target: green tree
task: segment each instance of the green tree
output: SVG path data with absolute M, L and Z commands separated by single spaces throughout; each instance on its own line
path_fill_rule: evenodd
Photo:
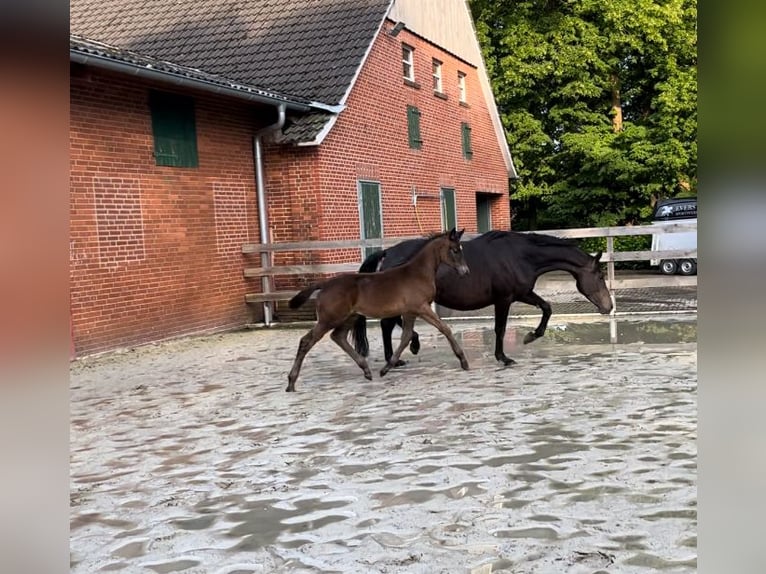
M 524 216 L 513 221 L 517 228 L 618 225 L 645 221 L 657 198 L 697 193 L 697 61 L 696 0 L 529 0 L 523 1 L 469 0 L 478 36 L 520 179 L 512 185 L 512 207 Z

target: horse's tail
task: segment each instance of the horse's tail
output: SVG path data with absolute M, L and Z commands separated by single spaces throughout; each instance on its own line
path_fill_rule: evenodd
M 290 300 L 288 304 L 291 309 L 295 309 L 298 308 L 304 304 L 316 290 L 321 288 L 322 283 L 314 283 L 308 287 L 298 293 L 292 298 Z
M 358 272 L 376 272 L 381 260 L 386 256 L 386 250 L 381 250 L 373 253 L 366 258 L 361 265 Z
M 366 333 L 366 317 L 362 315 L 358 315 L 355 321 L 354 326 L 351 332 L 351 337 L 355 349 L 361 356 L 366 357 L 369 355 L 369 345 Z M 384 249 L 373 253 L 364 260 L 359 269 L 359 272 L 377 272 L 380 263 L 387 253 Z
M 361 356 L 366 357 L 369 355 L 369 346 L 366 334 L 366 317 L 363 315 L 358 315 L 354 323 L 353 329 L 351 332 L 351 336 L 355 349 Z

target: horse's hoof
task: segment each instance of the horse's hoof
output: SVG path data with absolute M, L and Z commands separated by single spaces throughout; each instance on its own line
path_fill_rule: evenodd
M 379 375 L 380 373 L 380 377 L 384 377 L 387 372 L 388 372 L 390 368 L 388 364 L 381 368 Z
M 506 366 L 508 366 L 516 364 L 516 361 L 512 359 L 505 356 L 499 358 L 500 361 Z
M 365 380 L 366 379 L 371 381 L 373 378 L 372 373 L 368 370 L 367 369 L 364 373 Z
M 460 363 L 463 370 L 469 370 L 469 365 L 467 361 L 468 360 L 463 359 Z
M 523 340 L 523 344 L 527 344 L 532 342 L 536 340 L 538 337 L 534 332 L 528 332 L 525 336 Z
M 295 389 L 293 385 L 288 385 L 286 389 L 285 388 L 286 392 L 295 392 Z
M 419 351 L 420 350 L 420 346 L 419 339 L 413 338 L 410 343 L 409 347 L 411 352 L 416 355 Z
M 406 365 L 407 364 L 406 361 L 399 359 L 394 365 L 394 367 L 402 367 Z

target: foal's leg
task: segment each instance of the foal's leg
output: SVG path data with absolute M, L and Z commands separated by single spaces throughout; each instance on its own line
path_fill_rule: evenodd
M 552 312 L 550 304 L 532 291 L 517 300 L 525 303 L 539 307 L 542 312 L 542 318 L 537 328 L 532 332 L 527 333 L 523 341 L 524 345 L 530 343 L 543 336 L 546 330 L 548 322 L 551 316 Z
M 302 337 L 299 343 L 297 354 L 291 370 L 288 376 L 288 385 L 285 392 L 295 392 L 295 382 L 298 378 L 302 363 L 309 350 L 329 331 L 331 327 L 327 326 L 321 322 L 319 322 Z
M 392 367 L 399 366 L 400 361 L 399 360 L 401 354 L 412 338 L 413 328 L 415 320 L 415 316 L 411 315 L 407 315 L 403 317 L 402 333 L 400 343 L 397 349 L 382 368 L 380 372 L 380 377 L 384 376 Z
M 419 316 L 435 327 L 447 338 L 454 353 L 459 360 L 463 370 L 469 370 L 469 364 L 462 349 L 454 337 L 448 325 L 441 320 L 427 303 L 417 312 Z
M 495 313 L 495 354 L 496 360 L 500 361 L 507 366 L 515 363 L 515 361 L 504 354 L 504 339 L 511 302 L 510 300 L 504 300 L 495 303 L 494 309 Z
M 356 352 L 354 348 L 349 343 L 347 338 L 348 332 L 352 326 L 355 319 L 355 315 L 351 320 L 333 330 L 331 336 L 332 340 L 346 352 L 363 371 L 366 379 L 372 380 L 372 375 L 368 365 L 366 359 Z

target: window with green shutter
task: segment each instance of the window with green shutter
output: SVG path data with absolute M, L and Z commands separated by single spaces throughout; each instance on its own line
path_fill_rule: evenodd
M 420 131 L 420 117 L 421 113 L 417 107 L 408 105 L 407 110 L 408 129 L 409 147 L 413 149 L 420 149 L 422 146 L 422 141 Z
M 153 91 L 149 95 L 149 102 L 154 140 L 154 154 L 157 166 L 186 167 L 198 167 L 198 156 L 194 101 L 190 97 Z
M 462 152 L 465 159 L 471 159 L 473 154 L 471 143 L 471 129 L 468 123 L 463 122 L 461 126 Z

